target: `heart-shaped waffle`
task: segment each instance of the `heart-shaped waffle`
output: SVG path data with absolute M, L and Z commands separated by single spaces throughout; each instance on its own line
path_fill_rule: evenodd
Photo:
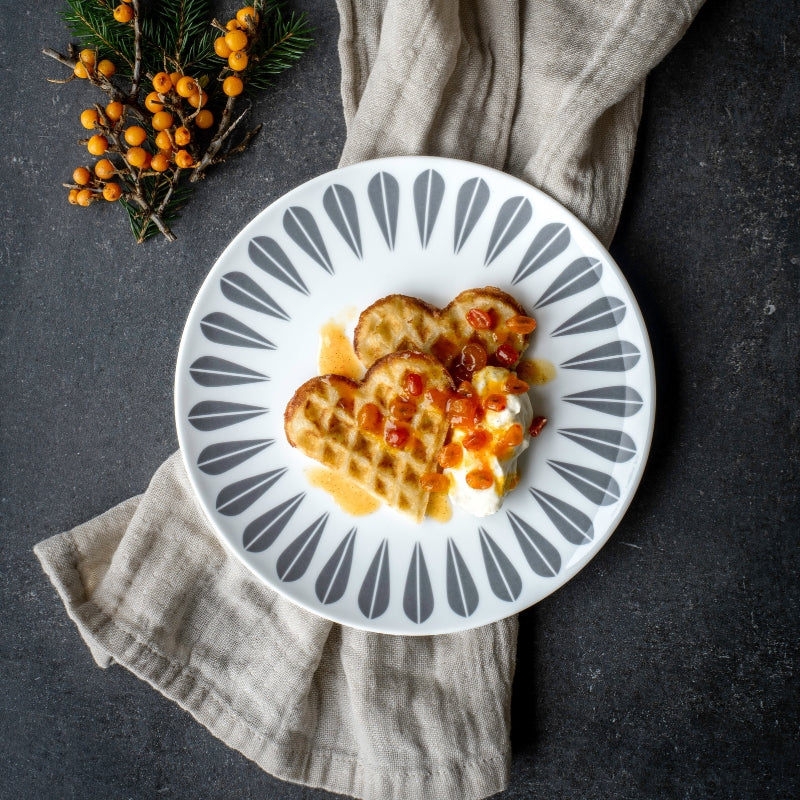
M 530 334 L 509 329 L 508 322 L 513 317 L 529 319 L 521 305 L 510 295 L 495 287 L 485 287 L 463 291 L 444 308 L 439 309 L 417 298 L 399 294 L 389 295 L 375 302 L 361 313 L 354 334 L 354 349 L 362 363 L 367 367 L 388 353 L 400 350 L 411 350 L 431 354 L 453 373 L 464 345 L 473 342 L 480 344 L 487 353 L 489 364 L 512 368 L 528 344 Z
M 454 388 L 450 376 L 441 364 L 429 355 L 416 352 L 394 352 L 374 362 L 360 383 L 335 374 L 312 378 L 297 389 L 284 411 L 284 427 L 289 443 L 335 472 L 346 477 L 387 504 L 409 515 L 418 523 L 424 516 L 430 494 L 419 485 L 421 476 L 437 470 L 437 458 L 448 431 L 448 420 L 440 398 Z

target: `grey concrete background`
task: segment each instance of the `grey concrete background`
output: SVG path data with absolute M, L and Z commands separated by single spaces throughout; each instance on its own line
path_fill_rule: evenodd
M 514 771 L 504 798 L 790 798 L 800 796 L 798 713 L 798 538 L 800 534 L 798 426 L 799 225 L 798 128 L 800 26 L 795 4 L 770 0 L 709 0 L 685 38 L 651 76 L 628 199 L 612 250 L 639 299 L 651 334 L 659 377 L 659 410 L 652 454 L 642 486 L 621 526 L 590 566 L 557 593 L 522 615 L 513 712 Z M 175 228 L 180 240 L 135 246 L 117 209 L 68 207 L 61 184 L 85 157 L 75 142 L 86 86 L 47 84 L 60 70 L 39 49 L 67 44 L 58 3 L 1 1 L 2 202 L 0 319 L 2 327 L 0 602 L 0 795 L 4 798 L 324 798 L 332 795 L 280 782 L 220 743 L 182 711 L 122 669 L 98 670 L 32 555 L 32 545 L 142 491 L 159 463 L 177 447 L 171 404 L 173 368 L 185 314 L 206 273 L 234 233 L 269 202 L 308 178 L 335 167 L 345 134 L 340 108 L 336 10 L 330 1 L 297 0 L 316 26 L 316 48 L 253 107 L 253 119 L 266 123 L 251 152 L 208 178 Z

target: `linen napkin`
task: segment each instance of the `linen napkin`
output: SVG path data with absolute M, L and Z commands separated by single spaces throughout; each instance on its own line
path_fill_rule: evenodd
M 193 495 L 179 453 L 162 464 L 145 493 L 68 532 L 44 540 L 34 550 L 99 665 L 121 664 L 183 707 L 216 736 L 280 778 L 370 800 L 420 797 L 465 800 L 491 795 L 507 786 L 510 766 L 509 713 L 518 624 L 514 617 L 464 633 L 427 637 L 401 637 L 368 633 L 329 622 L 297 607 L 258 581 L 218 542 Z M 684 33 L 702 0 L 627 0 L 339 0 L 343 107 L 348 131 L 341 164 L 387 155 L 430 154 L 457 157 L 503 168 L 551 194 L 578 215 L 607 244 L 615 230 L 631 164 L 646 75 Z

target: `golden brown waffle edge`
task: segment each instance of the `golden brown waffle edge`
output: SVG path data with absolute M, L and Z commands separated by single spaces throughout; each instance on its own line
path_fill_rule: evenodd
M 364 310 L 359 317 L 354 334 L 354 349 L 361 362 L 368 367 L 385 354 L 400 350 L 409 350 L 432 354 L 449 369 L 452 365 L 463 345 L 470 341 L 479 342 L 491 358 L 501 344 L 508 343 L 520 354 L 527 348 L 530 335 L 510 332 L 499 340 L 493 331 L 473 329 L 466 320 L 466 313 L 471 309 L 492 310 L 496 316 L 499 329 L 511 316 L 526 315 L 525 311 L 515 298 L 496 287 L 489 286 L 460 292 L 448 305 L 441 309 L 415 297 L 399 294 L 386 295 Z

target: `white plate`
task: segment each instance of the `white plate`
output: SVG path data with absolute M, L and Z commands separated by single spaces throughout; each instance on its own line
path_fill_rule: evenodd
M 219 538 L 265 583 L 311 611 L 347 625 L 394 634 L 428 634 L 457 631 L 492 622 L 532 605 L 568 581 L 599 551 L 626 511 L 641 477 L 651 441 L 654 413 L 654 372 L 648 338 L 638 306 L 617 266 L 592 234 L 570 213 L 543 193 L 503 173 L 467 162 L 429 157 L 397 157 L 362 163 L 323 175 L 295 189 L 260 213 L 230 244 L 209 273 L 188 316 L 177 363 L 175 402 L 179 444 L 194 488 Z M 305 472 L 313 462 L 286 443 L 282 413 L 295 388 L 317 372 L 320 328 L 331 319 L 352 316 L 386 294 L 404 292 L 443 307 L 463 289 L 494 285 L 514 295 L 539 323 L 526 357 L 546 359 L 557 366 L 555 379 L 530 391 L 535 414 L 547 416 L 549 423 L 522 458 L 522 480 L 498 513 L 480 520 L 457 510 L 448 524 L 427 519 L 418 526 L 388 507 L 358 518 L 343 512 L 326 492 L 310 485 Z

